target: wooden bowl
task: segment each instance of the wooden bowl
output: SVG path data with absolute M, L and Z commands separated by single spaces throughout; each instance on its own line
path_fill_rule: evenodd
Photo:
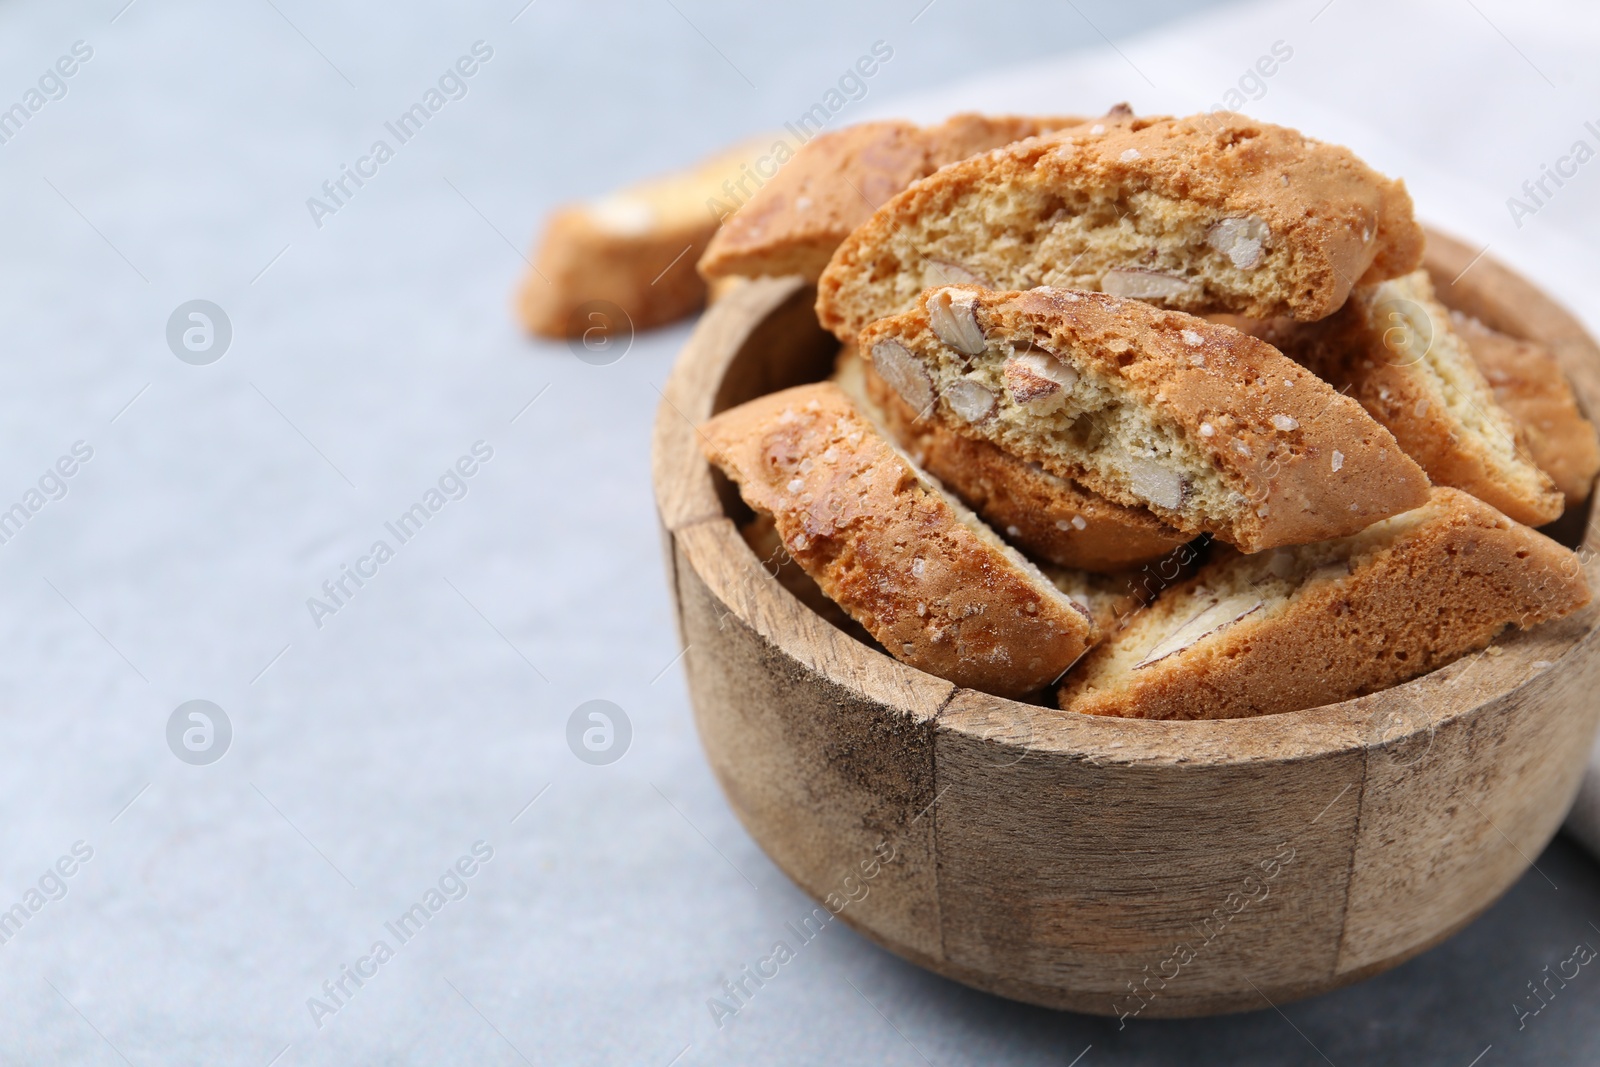
M 1223 721 L 1165 722 L 1089 717 L 970 691 L 902 664 L 824 621 L 771 579 L 730 518 L 749 514 L 697 449 L 695 426 L 715 412 L 769 391 L 826 377 L 838 343 L 816 325 L 813 290 L 795 278 L 749 282 L 707 311 L 664 391 L 655 429 L 653 474 L 692 701 L 704 750 L 733 810 L 763 849 L 806 893 L 863 934 L 908 960 L 979 989 L 1049 1007 L 1116 1016 L 1182 1016 L 1255 1009 L 1328 990 L 1393 967 L 1460 930 L 1515 882 L 1556 832 L 1576 792 L 1600 715 L 1596 609 L 1501 640 L 1490 650 L 1376 695 L 1296 713 Z M 1564 364 L 1587 411 L 1600 413 L 1600 351 L 1576 320 L 1526 281 L 1456 241 L 1430 233 L 1427 262 L 1443 300 L 1502 331 L 1546 343 Z M 1600 589 L 1599 536 L 1580 515 L 1567 519 L 1592 584 Z

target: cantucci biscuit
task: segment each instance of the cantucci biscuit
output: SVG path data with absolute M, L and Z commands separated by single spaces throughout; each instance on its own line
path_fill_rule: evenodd
M 1083 118 L 998 116 L 964 113 L 935 126 L 923 127 L 904 121 L 868 122 L 815 136 L 730 215 L 708 246 L 698 266 L 705 278 L 799 274 L 814 282 L 839 244 L 878 207 L 911 184 L 947 164 L 1050 130 L 1081 124 Z
M 606 309 L 598 309 L 601 321 L 586 313 L 585 305 L 601 301 L 619 307 L 636 330 L 672 322 L 696 311 L 706 302 L 706 285 L 693 266 L 718 227 L 718 217 L 706 206 L 730 177 L 739 178 L 741 167 L 761 153 L 770 140 L 740 143 L 686 171 L 660 176 L 592 201 L 560 208 L 549 219 L 533 264 L 516 295 L 516 310 L 528 332 L 553 339 L 581 335 L 597 326 L 609 331 L 623 328 Z
M 958 435 L 937 418 L 921 418 L 859 354 L 854 345 L 845 345 L 837 361 L 834 380 L 912 459 L 975 510 L 989 524 L 1031 555 L 1061 567 L 1104 573 L 1120 572 L 1164 557 L 1191 538 L 1167 525 L 1146 509 L 1116 503 L 1036 464 L 1017 458 L 985 440 Z
M 1420 508 L 1389 518 L 1352 537 L 1247 556 L 1227 551 L 1186 582 L 1169 590 L 1087 657 L 1066 679 L 1058 694 L 1061 708 L 1088 714 L 1157 719 L 1235 718 L 1310 708 L 1370 693 L 1424 674 L 1485 646 L 1508 625 L 1526 627 L 1570 613 L 1590 601 L 1579 558 L 1567 549 L 1463 492 L 1442 487 Z
M 950 286 L 928 291 L 911 311 L 868 325 L 857 341 L 880 375 L 911 408 L 960 436 L 979 439 L 1125 506 L 1142 507 L 1185 535 L 1210 533 L 1249 552 L 1345 535 L 1427 501 L 1428 478 L 1361 407 L 1263 341 L 1196 317 L 1100 293 L 1040 288 L 1018 294 Z
M 873 320 L 906 309 L 925 287 L 962 281 L 996 289 L 1028 289 L 1039 285 L 1101 291 L 1185 310 L 1316 321 L 1338 310 L 1354 286 L 1395 277 L 1417 267 L 1424 241 L 1403 184 L 1375 173 L 1346 149 L 1316 142 L 1294 131 L 1227 112 L 1184 118 L 1117 118 L 1044 135 L 956 163 L 915 184 L 886 204 L 841 245 L 819 280 L 818 315 L 823 326 L 845 340 Z
M 1025 696 L 1056 680 L 1098 637 L 1090 613 L 1062 593 L 1034 566 L 897 452 L 834 384 L 820 383 L 766 395 L 716 416 L 701 428 L 702 451 L 733 481 L 752 510 L 770 515 L 787 551 L 830 597 L 898 659 L 961 685 L 1003 696 Z
M 1449 311 L 1437 300 L 1427 273 L 1418 270 L 1401 278 L 1359 289 L 1336 318 L 1307 329 L 1286 329 L 1274 323 L 1278 345 L 1335 387 L 1344 390 L 1393 433 L 1403 450 L 1420 464 L 1435 484 L 1452 486 L 1471 493 L 1517 521 L 1537 526 L 1559 517 L 1565 501 L 1551 478 L 1536 466 L 1510 415 L 1502 408 L 1462 339 L 1453 331 Z
M 1600 468 L 1600 447 L 1594 426 L 1579 410 L 1571 386 L 1556 359 L 1544 346 L 1497 332 L 1475 319 L 1452 310 L 1450 323 L 1456 334 L 1465 341 L 1473 359 L 1491 387 L 1496 400 L 1514 422 L 1533 462 L 1550 477 L 1571 508 L 1588 498 Z

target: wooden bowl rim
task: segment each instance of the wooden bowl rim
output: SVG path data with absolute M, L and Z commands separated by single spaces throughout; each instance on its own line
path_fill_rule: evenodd
M 1518 690 L 1543 671 L 1558 669 L 1598 628 L 1600 605 L 1592 605 L 1567 619 L 1502 636 L 1488 650 L 1374 694 L 1316 708 L 1238 719 L 1170 721 L 1101 717 L 1015 701 L 963 688 L 900 662 L 829 625 L 772 579 L 724 511 L 695 438 L 698 424 L 710 416 L 725 374 L 758 328 L 772 316 L 794 312 L 811 287 L 800 277 L 752 279 L 710 307 L 686 344 L 661 395 L 653 447 L 653 478 L 661 520 L 694 571 L 726 606 L 784 654 L 859 694 L 997 747 L 996 760 L 1051 753 L 1099 763 L 1202 763 L 1213 766 L 1292 762 L 1381 746 L 1395 753 L 1428 745 L 1438 727 Z M 1475 314 L 1493 328 L 1545 344 L 1563 365 L 1586 412 L 1600 412 L 1600 348 L 1576 318 L 1534 285 L 1486 254 L 1429 227 L 1426 265 L 1435 278 L 1453 279 L 1438 287 L 1442 303 Z M 1578 550 L 1591 586 L 1600 586 L 1600 523 L 1589 521 Z M 1474 676 L 1472 705 L 1451 701 L 1460 681 Z M 738 566 L 715 566 L 713 556 L 738 560 Z

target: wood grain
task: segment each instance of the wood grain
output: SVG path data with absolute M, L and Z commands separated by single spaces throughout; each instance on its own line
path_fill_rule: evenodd
M 966 691 L 905 666 L 825 623 L 772 580 L 736 532 L 742 505 L 699 456 L 693 423 L 756 394 L 826 376 L 836 344 L 816 327 L 809 288 L 797 277 L 740 286 L 708 311 L 665 388 L 655 433 L 655 482 L 698 728 L 710 762 L 736 814 L 775 862 L 821 904 L 886 841 L 895 853 L 839 917 L 898 954 L 956 980 L 1019 1000 L 1097 1014 L 1151 1018 L 1264 1008 L 1378 973 L 1441 941 L 1483 911 L 1526 870 L 1555 832 L 1575 793 L 1600 714 L 1599 608 L 1499 641 L 1494 649 L 1385 692 L 1327 707 L 1238 721 L 1146 722 L 1088 717 Z M 1600 411 L 1600 351 L 1575 319 L 1520 277 L 1461 242 L 1430 232 L 1427 264 L 1443 301 L 1505 332 L 1546 343 L 1568 371 L 1585 411 Z M 1556 531 L 1579 550 L 1591 584 L 1600 587 L 1599 538 L 1585 507 Z

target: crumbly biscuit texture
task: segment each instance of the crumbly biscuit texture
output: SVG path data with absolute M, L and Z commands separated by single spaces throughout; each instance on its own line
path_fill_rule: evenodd
M 1098 637 L 1090 613 L 1057 589 L 1041 572 L 903 458 L 830 382 L 768 394 L 717 416 L 702 427 L 702 447 L 708 458 L 738 484 L 741 495 L 756 512 L 770 515 L 788 553 L 822 589 L 898 659 L 962 685 L 1003 696 L 1026 696 L 1058 678 Z
M 814 282 L 839 244 L 880 206 L 914 182 L 955 161 L 1052 130 L 1080 124 L 1083 118 L 999 116 L 963 113 L 935 126 L 924 127 L 903 121 L 870 122 L 816 135 L 797 149 L 792 159 L 780 153 L 778 172 L 756 187 L 725 221 L 698 264 L 700 273 L 707 278 L 799 274 Z M 730 198 L 719 192 L 719 202 Z
M 1191 538 L 1167 525 L 1146 509 L 1117 503 L 983 440 L 956 434 L 937 418 L 921 418 L 859 354 L 854 345 L 846 345 L 838 358 L 834 380 L 918 464 L 975 510 L 986 522 L 1032 556 L 1063 568 L 1111 574 L 1163 559 Z
M 1348 538 L 1249 556 L 1227 552 L 1169 591 L 1080 663 L 1058 692 L 1062 709 L 1089 714 L 1158 719 L 1235 718 L 1318 707 L 1383 689 L 1433 670 L 1480 648 L 1509 626 L 1527 627 L 1574 612 L 1591 598 L 1577 555 L 1462 491 L 1438 487 L 1427 504 Z
M 1580 504 L 1590 495 L 1600 467 L 1600 448 L 1595 427 L 1580 411 L 1571 387 L 1561 367 L 1549 350 L 1536 342 L 1514 338 L 1494 330 L 1474 318 L 1452 310 L 1450 319 L 1453 330 L 1466 344 L 1471 355 L 1490 386 L 1499 405 L 1511 417 L 1534 463 L 1550 477 L 1570 507 Z
M 1428 479 L 1366 411 L 1269 345 L 1229 327 L 1102 293 L 1040 288 L 1019 294 L 949 286 L 928 291 L 911 311 L 868 325 L 857 341 L 880 375 L 910 408 L 960 436 L 979 439 L 1122 505 L 1144 508 L 1187 536 L 1208 533 L 1250 552 L 1346 535 L 1427 501 Z
M 1420 464 L 1435 484 L 1452 486 L 1471 493 L 1517 521 L 1537 526 L 1559 517 L 1566 502 L 1552 479 L 1538 467 L 1512 416 L 1502 407 L 1462 338 L 1453 330 L 1450 312 L 1437 300 L 1426 270 L 1419 272 L 1358 290 L 1335 318 L 1305 329 L 1276 324 L 1266 327 L 1280 347 L 1335 387 L 1345 391 L 1394 434 L 1403 450 Z
M 840 246 L 819 281 L 818 312 L 821 323 L 842 338 L 852 337 L 870 321 L 906 309 L 925 287 L 960 281 L 1002 290 L 1047 286 L 1104 291 L 1184 310 L 1315 321 L 1335 312 L 1358 282 L 1374 283 L 1416 268 L 1424 242 L 1404 186 L 1371 170 L 1346 149 L 1310 140 L 1296 131 L 1225 112 L 1184 118 L 1119 118 L 1045 135 L 963 161 L 913 185 L 878 211 Z

